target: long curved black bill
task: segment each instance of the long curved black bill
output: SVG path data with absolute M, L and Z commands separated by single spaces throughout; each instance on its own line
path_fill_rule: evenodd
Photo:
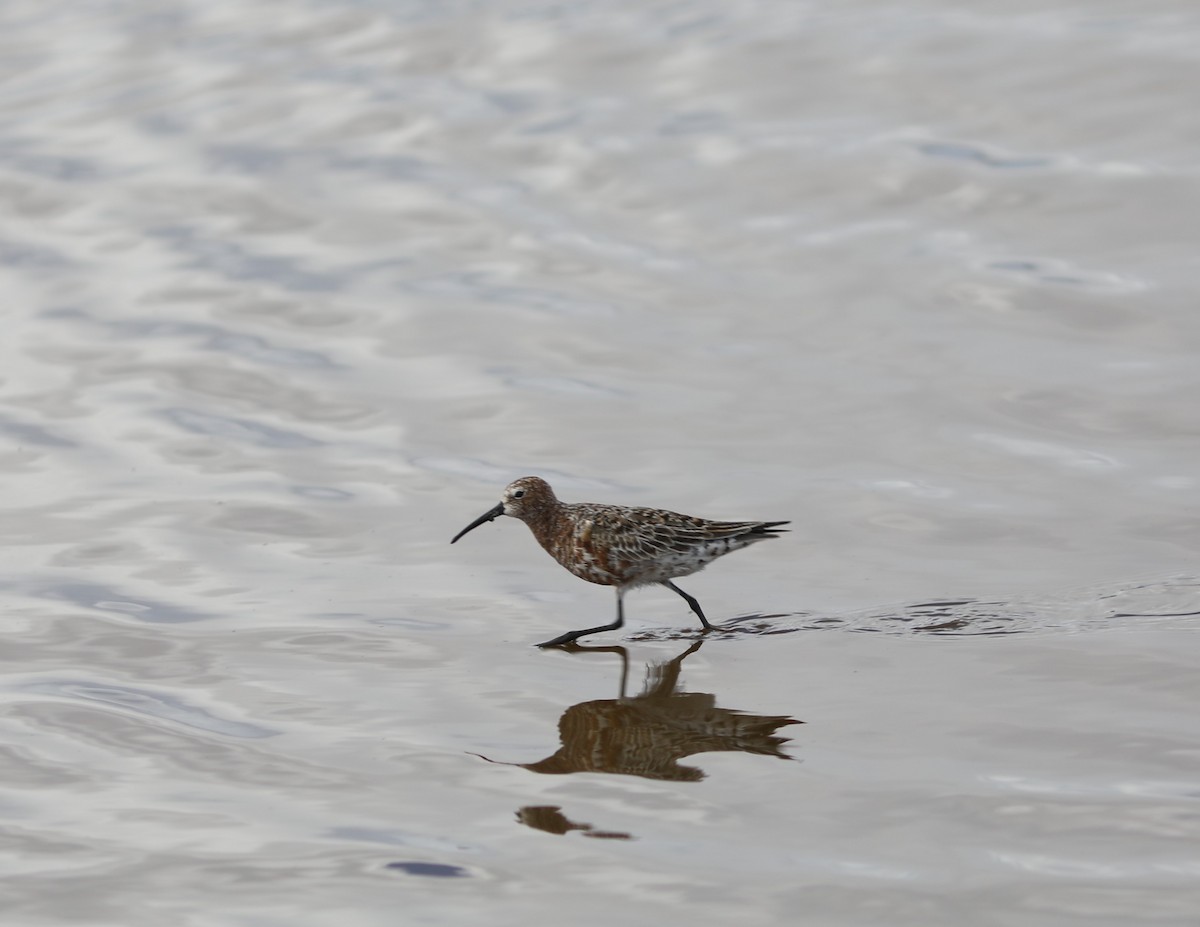
M 494 520 L 504 514 L 504 504 L 500 503 L 474 521 L 461 531 L 452 539 L 451 544 L 453 544 L 463 536 L 477 527 L 483 524 Z

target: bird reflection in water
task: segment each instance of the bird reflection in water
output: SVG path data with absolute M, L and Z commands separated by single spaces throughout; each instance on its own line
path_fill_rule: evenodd
M 792 760 L 782 749 L 789 739 L 776 733 L 780 728 L 801 722 L 785 715 L 760 715 L 716 706 L 716 695 L 678 690 L 683 661 L 702 647 L 703 641 L 696 641 L 674 659 L 648 666 L 642 693 L 631 697 L 626 695 L 629 671 L 628 651 L 622 646 L 588 647 L 573 645 L 563 648 L 570 653 L 615 653 L 621 658 L 620 697 L 583 702 L 566 709 L 558 723 L 561 746 L 554 754 L 534 763 L 510 763 L 537 773 L 558 775 L 581 772 L 598 772 L 693 783 L 706 777 L 702 769 L 678 762 L 685 757 L 706 752 L 740 752 Z M 586 831 L 588 836 L 625 837 L 629 835 L 594 831 L 590 826 L 571 823 L 556 806 L 529 806 L 518 811 L 518 820 L 532 827 L 559 834 L 574 830 Z
M 561 811 L 561 806 L 525 806 L 517 811 L 517 818 L 521 823 L 538 830 L 558 835 L 562 835 L 572 831 L 579 831 L 586 837 L 609 839 L 631 839 L 632 835 L 625 832 L 596 830 L 592 825 L 570 821 Z

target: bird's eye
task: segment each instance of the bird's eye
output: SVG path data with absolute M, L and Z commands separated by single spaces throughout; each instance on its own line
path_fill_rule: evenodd
M 518 489 L 513 492 L 512 496 L 514 499 L 518 499 L 522 498 L 525 494 L 525 489 Z

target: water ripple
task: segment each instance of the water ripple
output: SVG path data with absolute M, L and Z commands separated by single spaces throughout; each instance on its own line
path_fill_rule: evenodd
M 45 696 L 72 701 L 99 704 L 201 730 L 241 739 L 261 739 L 276 736 L 279 731 L 256 724 L 224 718 L 188 703 L 179 696 L 163 691 L 84 679 L 40 677 L 26 682 L 6 682 L 5 687 L 8 691 Z
M 125 614 L 141 622 L 175 624 L 211 620 L 214 616 L 169 603 L 141 598 L 135 601 L 116 589 L 96 583 L 76 581 L 54 583 L 30 589 L 31 594 L 39 598 L 67 601 L 85 608 Z
M 60 436 L 52 432 L 49 428 L 36 424 L 13 421 L 7 418 L 0 418 L 0 431 L 13 436 L 18 442 L 53 448 L 73 448 L 79 446 L 76 442 Z
M 185 408 L 175 408 L 163 411 L 164 416 L 181 428 L 189 432 L 241 441 L 265 447 L 288 448 L 303 448 L 320 446 L 323 442 L 296 432 L 277 428 L 247 419 L 222 416 Z
M 342 288 L 346 282 L 343 276 L 326 271 L 316 271 L 303 268 L 299 258 L 256 253 L 247 245 L 236 244 L 228 239 L 209 238 L 194 228 L 179 226 L 163 226 L 147 230 L 147 234 L 164 242 L 173 250 L 189 258 L 186 266 L 192 269 L 208 271 L 224 278 L 237 281 L 269 281 L 274 286 L 299 292 L 330 292 Z
M 1141 627 L 1148 622 L 1200 618 L 1200 581 L 1193 577 L 1175 577 L 1166 580 L 1050 595 L 1038 599 L 980 600 L 969 598 L 950 598 L 837 614 L 805 611 L 781 614 L 753 614 L 734 618 L 715 629 L 728 636 L 789 634 L 803 631 L 840 630 L 864 633 L 919 634 L 953 637 L 965 637 Z M 691 630 L 657 629 L 633 635 L 635 640 L 666 640 L 689 639 L 697 635 Z

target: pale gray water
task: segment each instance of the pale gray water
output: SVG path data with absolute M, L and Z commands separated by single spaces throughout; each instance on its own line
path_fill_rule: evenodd
M 96 927 L 572 923 L 919 925 L 1195 924 L 1200 905 L 1200 263 L 1200 16 L 1189 3 L 605 3 L 212 2 L 8 3 L 0 11 L 0 259 L 7 329 L 0 343 L 2 502 L 0 750 L 4 924 Z M 647 671 L 688 651 L 696 624 L 679 598 L 658 589 L 629 596 L 630 629 L 589 642 L 629 652 L 539 653 L 532 642 L 611 618 L 611 593 L 560 571 L 509 518 L 447 545 L 514 475 L 547 476 L 564 498 L 657 505 L 714 517 L 794 519 L 794 532 L 682 582 L 717 620 L 740 618 L 674 666 L 680 677 L 636 700 Z M 738 734 L 755 718 L 805 722 Z M 554 776 L 519 766 L 558 755 Z

